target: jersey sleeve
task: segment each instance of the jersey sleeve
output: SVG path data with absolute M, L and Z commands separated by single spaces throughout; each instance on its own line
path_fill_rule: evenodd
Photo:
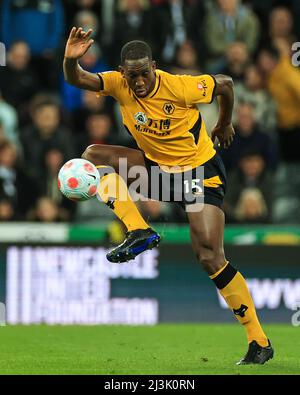
M 214 97 L 214 93 L 216 86 L 216 80 L 212 75 L 204 74 L 197 76 L 188 76 L 186 75 L 182 76 L 182 80 L 184 89 L 184 96 L 186 105 L 194 105 L 198 103 L 211 103 Z
M 111 96 L 116 97 L 120 86 L 120 79 L 122 78 L 119 72 L 115 71 L 104 71 L 106 72 L 97 73 L 101 78 L 103 82 L 103 89 L 98 92 L 98 95 L 107 96 Z

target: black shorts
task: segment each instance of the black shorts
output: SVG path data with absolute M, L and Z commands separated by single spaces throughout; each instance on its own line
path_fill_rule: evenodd
M 149 180 L 148 197 L 160 201 L 168 201 L 177 203 L 184 208 L 188 204 L 194 204 L 189 198 L 188 201 L 184 192 L 187 185 L 184 185 L 188 180 L 197 178 L 197 170 L 202 166 L 204 167 L 204 191 L 202 199 L 203 203 L 213 205 L 223 209 L 223 202 L 226 190 L 226 171 L 222 159 L 217 152 L 215 156 L 205 163 L 197 168 L 193 169 L 189 172 L 180 173 L 182 174 L 180 190 L 181 191 L 179 195 L 176 191 L 176 182 L 178 184 L 178 180 L 174 173 L 166 173 L 161 170 L 162 176 L 159 180 L 159 184 L 158 188 L 159 192 L 158 195 L 156 190 L 153 195 L 153 184 L 151 188 L 151 167 L 157 167 L 158 165 L 144 156 L 145 164 L 147 169 Z M 165 174 L 170 178 L 170 182 L 166 183 L 162 180 Z M 192 192 L 197 194 L 197 189 Z M 209 186 L 205 186 L 206 183 L 209 183 Z M 165 198 L 166 194 L 169 198 Z

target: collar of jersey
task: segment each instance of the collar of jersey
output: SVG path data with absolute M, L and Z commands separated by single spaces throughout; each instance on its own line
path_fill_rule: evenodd
M 161 77 L 158 70 L 156 70 L 155 73 L 156 79 L 154 89 L 146 96 L 142 98 L 139 97 L 135 95 L 134 91 L 132 91 L 135 98 L 139 100 L 143 100 L 148 99 L 152 97 L 152 95 L 156 94 L 157 91 L 160 83 L 160 79 Z

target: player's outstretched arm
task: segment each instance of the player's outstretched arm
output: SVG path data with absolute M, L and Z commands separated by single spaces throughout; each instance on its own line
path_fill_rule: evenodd
M 86 53 L 95 40 L 91 39 L 92 29 L 89 29 L 86 33 L 80 26 L 79 28 L 73 27 L 71 31 L 65 47 L 65 52 L 63 66 L 65 80 L 70 84 L 79 88 L 94 91 L 96 92 L 103 89 L 102 81 L 97 74 L 88 72 L 82 69 L 78 63 L 78 59 L 82 57 Z
M 214 142 L 217 137 L 222 147 L 228 148 L 233 140 L 235 133 L 232 123 L 232 114 L 234 102 L 234 98 L 233 81 L 231 77 L 226 75 L 219 74 L 214 76 L 216 81 L 215 96 L 217 96 L 219 104 L 219 118 L 216 126 L 212 132 L 212 139 Z

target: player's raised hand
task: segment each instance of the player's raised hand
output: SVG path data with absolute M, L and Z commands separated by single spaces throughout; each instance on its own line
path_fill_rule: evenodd
M 226 149 L 229 147 L 233 140 L 235 133 L 234 129 L 232 124 L 231 123 L 225 126 L 221 126 L 217 125 L 213 130 L 211 134 L 212 141 L 214 142 L 217 137 L 221 146 L 221 147 Z
M 92 33 L 92 29 L 89 29 L 86 33 L 80 26 L 79 28 L 73 27 L 68 38 L 65 49 L 65 57 L 71 59 L 78 59 L 84 55 L 88 50 L 91 46 L 93 44 L 94 40 L 90 38 Z

